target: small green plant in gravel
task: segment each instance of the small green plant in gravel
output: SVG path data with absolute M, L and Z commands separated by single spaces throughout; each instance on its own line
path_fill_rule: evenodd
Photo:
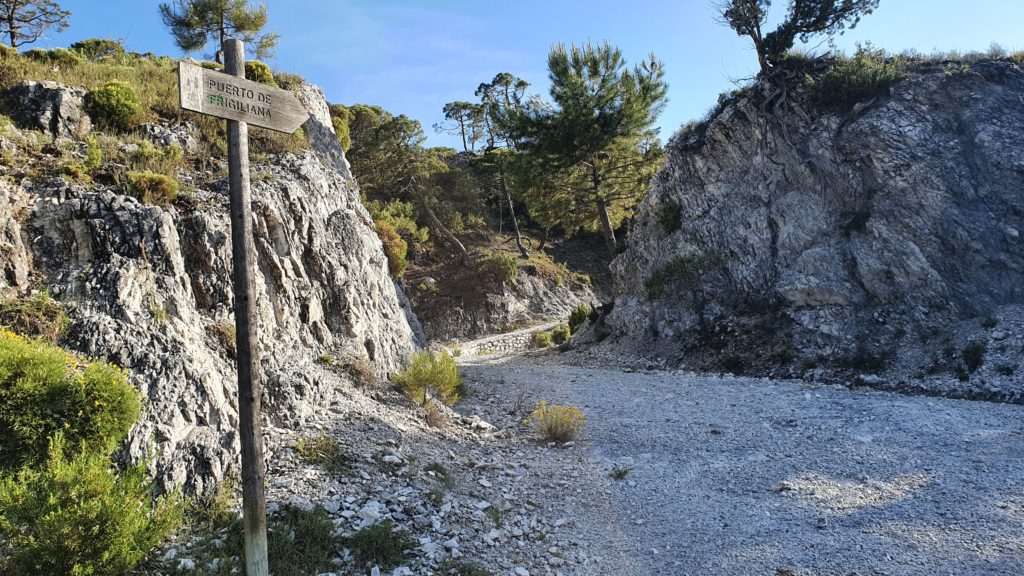
M 626 478 L 633 469 L 630 467 L 619 465 L 614 465 L 609 474 L 609 477 L 614 480 L 622 480 Z
M 268 527 L 268 554 L 270 561 L 270 573 L 276 576 L 302 576 L 319 574 L 332 571 L 335 567 L 333 559 L 340 551 L 342 542 L 334 533 L 334 524 L 326 510 L 319 505 L 309 510 L 293 506 L 287 507 L 274 517 Z
M 578 408 L 553 404 L 548 404 L 545 400 L 537 403 L 536 409 L 526 418 L 525 423 L 533 426 L 547 441 L 566 442 L 574 439 L 585 424 L 584 414 Z
M 392 376 L 392 381 L 413 400 L 425 406 L 430 398 L 431 393 L 446 404 L 450 405 L 456 402 L 461 398 L 463 391 L 463 381 L 453 357 L 445 353 L 416 352 L 406 367 L 398 373 Z
M 424 471 L 433 473 L 434 477 L 443 485 L 447 486 L 451 486 L 453 482 L 450 471 L 443 465 L 437 462 L 431 462 L 424 467 Z
M 998 321 L 993 315 L 988 315 L 982 319 L 980 323 L 981 327 L 985 329 L 990 330 L 998 326 Z
M 996 366 L 995 371 L 996 369 L 997 374 L 1004 376 L 1010 376 L 1014 374 L 1015 370 L 1014 366 L 1007 364 L 1001 364 Z
M 364 528 L 345 540 L 346 545 L 352 550 L 360 565 L 378 565 L 384 568 L 392 567 L 403 562 L 405 553 L 416 546 L 415 540 L 405 531 L 395 531 L 392 523 L 389 521 Z
M 308 463 L 318 466 L 328 473 L 335 475 L 341 475 L 348 471 L 349 458 L 341 444 L 334 438 L 323 431 L 315 435 L 301 437 L 296 443 L 293 448 L 298 456 Z
M 143 203 L 165 207 L 169 205 L 177 198 L 179 190 L 179 183 L 174 179 L 166 175 L 154 172 L 129 172 L 127 177 L 130 191 L 133 196 Z

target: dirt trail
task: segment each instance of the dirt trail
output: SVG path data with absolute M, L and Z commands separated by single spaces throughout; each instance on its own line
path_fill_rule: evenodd
M 552 452 L 547 465 L 552 478 L 585 478 L 586 495 L 567 487 L 566 506 L 583 504 L 575 515 L 577 536 L 600 558 L 600 563 L 559 567 L 563 574 L 625 575 L 1024 575 L 1024 406 L 905 396 L 882 392 L 744 378 L 720 378 L 668 372 L 631 372 L 620 369 L 588 367 L 572 354 L 462 359 L 472 395 L 498 395 L 497 411 L 521 398 L 542 399 L 582 407 L 588 420 L 583 439 L 574 447 Z M 614 466 L 630 470 L 621 481 L 607 476 Z

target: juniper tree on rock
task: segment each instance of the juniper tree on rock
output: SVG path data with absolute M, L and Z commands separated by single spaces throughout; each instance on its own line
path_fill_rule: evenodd
M 716 3 L 721 21 L 731 27 L 738 35 L 751 37 L 758 58 L 762 73 L 767 73 L 794 45 L 798 38 L 804 43 L 817 34 L 832 35 L 855 27 L 862 17 L 873 12 L 881 0 L 790 0 L 786 17 L 775 30 L 765 33 L 764 28 L 772 0 L 723 0 Z
M 580 228 L 600 230 L 610 251 L 615 254 L 617 246 L 615 231 L 646 191 L 650 178 L 660 165 L 663 156 L 653 124 L 665 105 L 667 91 L 662 63 L 652 55 L 633 68 L 628 70 L 620 50 L 606 42 L 600 45 L 572 46 L 557 45 L 550 53 L 548 64 L 553 106 L 533 99 L 503 120 L 525 153 L 524 162 L 534 184 L 526 189 L 528 205 L 544 207 L 530 212 L 546 219 L 548 225 L 561 225 L 569 232 Z
M 187 53 L 201 51 L 211 40 L 218 42 L 215 56 L 217 63 L 223 63 L 222 45 L 227 38 L 234 37 L 243 41 L 253 52 L 257 58 L 269 57 L 277 43 L 279 37 L 278 33 L 261 33 L 267 22 L 268 16 L 266 6 L 262 3 L 255 5 L 247 0 L 175 0 L 173 4 L 161 3 L 159 9 L 163 22 L 170 30 L 179 48 Z
M 0 0 L 0 34 L 7 36 L 9 46 L 13 48 L 32 43 L 40 39 L 45 32 L 51 28 L 59 32 L 67 28 L 70 12 L 61 8 L 59 4 L 52 0 Z

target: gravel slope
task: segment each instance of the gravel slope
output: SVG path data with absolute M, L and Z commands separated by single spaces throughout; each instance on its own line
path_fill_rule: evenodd
M 565 506 L 571 506 L 582 548 L 599 551 L 600 563 L 560 567 L 564 574 L 622 575 L 942 575 L 1024 575 L 1024 406 L 953 400 L 745 378 L 720 378 L 668 372 L 643 373 L 582 366 L 579 357 L 555 354 L 505 358 L 465 358 L 462 362 L 472 395 L 497 395 L 499 400 L 480 407 L 498 421 L 505 406 L 524 396 L 580 406 L 588 418 L 584 439 L 574 448 L 549 452 L 544 465 L 552 478 L 579 478 L 585 493 L 567 488 Z M 626 478 L 616 481 L 607 476 L 614 465 L 632 468 Z

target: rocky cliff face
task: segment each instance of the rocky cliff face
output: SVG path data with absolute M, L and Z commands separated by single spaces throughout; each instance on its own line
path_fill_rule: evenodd
M 557 320 L 565 320 L 578 305 L 595 306 L 597 299 L 589 285 L 572 278 L 561 280 L 531 274 L 522 268 L 510 282 L 492 282 L 482 278 L 479 272 L 471 268 L 460 270 L 446 270 L 444 278 L 420 278 L 411 280 L 410 294 L 412 305 L 427 337 L 432 341 L 447 342 L 466 340 L 502 333 Z
M 156 447 L 155 471 L 164 481 L 200 491 L 237 465 L 235 382 L 227 178 L 206 186 L 197 179 L 190 199 L 166 208 L 146 205 L 111 188 L 75 186 L 62 179 L 26 179 L 14 184 L 2 182 L 0 190 L 11 202 L 0 202 L 0 239 L 3 243 L 4 283 L 15 288 L 28 288 L 30 272 L 59 300 L 71 306 L 72 325 L 65 344 L 72 349 L 125 366 L 146 399 L 146 415 L 130 436 L 129 453 L 135 458 Z M 386 258 L 333 132 L 321 92 L 307 85 L 300 96 L 313 116 L 306 127 L 314 151 L 277 156 L 253 168 L 253 210 L 258 269 L 256 277 L 267 421 L 278 426 L 292 425 L 338 401 L 336 392 L 351 382 L 338 366 L 367 367 L 381 376 L 398 368 L 421 340 L 409 323 L 415 319 L 388 273 Z
M 618 295 L 609 323 L 620 333 L 649 340 L 681 359 L 707 351 L 744 356 L 731 362 L 756 365 L 755 348 L 789 365 L 847 365 L 853 370 L 878 372 L 883 366 L 914 365 L 924 373 L 937 361 L 936 350 L 963 344 L 955 322 L 998 313 L 1004 306 L 1024 303 L 1024 243 L 1020 235 L 1024 222 L 1024 69 L 1009 61 L 981 61 L 966 67 L 939 63 L 922 66 L 883 94 L 843 114 L 818 114 L 808 105 L 804 87 L 792 85 L 783 99 L 777 87 L 764 82 L 732 100 L 703 130 L 680 134 L 670 145 L 668 159 L 638 213 L 628 250 L 613 262 Z

